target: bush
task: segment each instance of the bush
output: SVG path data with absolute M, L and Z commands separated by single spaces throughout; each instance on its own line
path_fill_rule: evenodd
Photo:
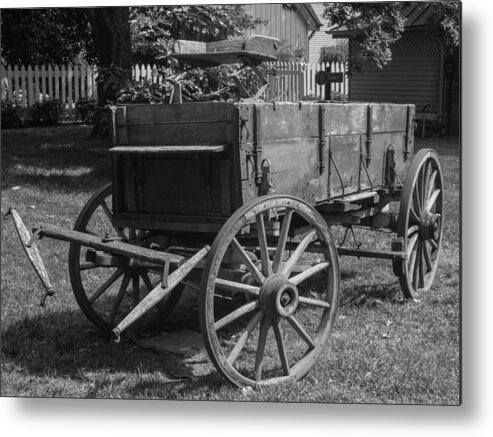
M 336 63 L 345 62 L 348 60 L 348 45 L 347 41 L 338 41 L 335 45 L 322 47 L 320 50 L 320 62 Z
M 78 119 L 84 123 L 89 124 L 94 124 L 96 114 L 100 109 L 97 100 L 92 98 L 84 98 L 77 101 L 75 106 L 77 119 Z
M 10 101 L 2 101 L 1 106 L 1 128 L 19 128 L 25 126 L 27 123 L 29 118 L 28 116 L 28 112 L 25 108 Z
M 34 125 L 54 125 L 58 124 L 63 106 L 59 100 L 51 99 L 46 99 L 41 102 L 37 102 L 31 107 L 30 114 L 31 123 Z

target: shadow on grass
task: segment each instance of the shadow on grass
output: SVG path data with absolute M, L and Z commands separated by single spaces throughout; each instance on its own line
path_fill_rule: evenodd
M 398 304 L 402 304 L 406 301 L 403 296 L 401 289 L 397 280 L 391 282 L 367 285 L 362 285 L 352 286 L 345 289 L 341 290 L 341 295 L 340 306 L 377 306 L 384 303 Z
M 82 125 L 70 125 L 68 126 L 46 127 L 2 131 L 2 189 L 17 186 L 34 186 L 49 190 L 55 190 L 64 192 L 93 191 L 109 180 L 111 168 L 110 155 L 108 151 L 111 146 L 108 141 L 90 138 L 92 126 Z
M 70 381 L 76 384 L 91 382 L 90 388 L 82 397 L 113 397 L 111 393 L 126 398 L 158 398 L 155 394 L 163 393 L 163 398 L 177 389 L 186 394 L 198 389 L 214 390 L 225 384 L 225 380 L 220 377 L 212 366 L 205 352 L 191 358 L 171 353 L 159 353 L 140 347 L 132 340 L 130 335 L 122 335 L 121 342 L 116 344 L 110 336 L 93 327 L 79 310 L 55 311 L 13 321 L 2 333 L 1 343 L 4 366 L 8 366 L 3 376 L 3 382 L 14 374 L 8 369 L 46 380 Z M 171 329 L 167 323 L 163 330 L 168 331 L 179 329 L 175 324 Z M 191 322 L 184 321 L 180 327 L 195 325 Z M 113 387 L 117 388 L 117 392 L 108 392 Z

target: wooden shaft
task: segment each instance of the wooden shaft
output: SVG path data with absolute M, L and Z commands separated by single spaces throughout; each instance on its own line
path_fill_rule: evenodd
M 210 246 L 206 246 L 198 252 L 176 270 L 169 275 L 167 288 L 163 288 L 160 282 L 128 315 L 127 315 L 113 331 L 116 337 L 116 341 L 119 342 L 120 334 L 170 293 L 193 269 L 207 254 L 210 250 Z
M 82 245 L 106 252 L 153 263 L 160 265 L 164 265 L 167 261 L 174 265 L 180 265 L 185 258 L 178 255 L 158 251 L 115 240 L 106 240 L 103 238 L 77 231 L 66 229 L 50 224 L 41 224 L 38 229 L 33 230 L 38 232 L 40 237 L 48 237 Z

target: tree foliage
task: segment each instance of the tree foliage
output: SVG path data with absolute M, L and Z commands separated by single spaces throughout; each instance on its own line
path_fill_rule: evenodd
M 1 9 L 1 42 L 2 60 L 8 64 L 21 64 L 25 65 L 44 64 L 62 64 L 74 62 L 80 54 L 86 51 L 91 41 L 91 31 L 85 15 L 84 9 L 72 8 L 49 8 L 45 9 Z
M 174 39 L 184 39 L 206 42 L 217 41 L 242 36 L 246 30 L 263 21 L 259 19 L 254 19 L 246 13 L 244 8 L 240 5 L 185 5 L 179 6 L 141 7 L 131 9 L 132 48 L 136 62 L 155 62 L 156 57 L 161 57 L 171 50 Z
M 329 21 L 329 25 L 343 26 L 351 35 L 352 44 L 351 65 L 353 66 L 362 60 L 368 61 L 381 67 L 390 61 L 392 57 L 392 46 L 401 36 L 404 30 L 405 20 L 402 13 L 404 8 L 410 6 L 414 2 L 362 3 L 326 3 L 323 16 Z M 460 3 L 455 1 L 422 3 L 421 7 L 430 7 L 432 11 L 426 24 L 432 25 L 437 37 L 447 46 L 451 47 L 459 45 L 460 19 Z
M 336 44 L 329 46 L 325 46 L 321 48 L 320 53 L 320 57 L 319 61 L 321 62 L 338 63 L 347 62 L 349 54 L 348 51 L 348 44 L 347 40 L 339 40 Z

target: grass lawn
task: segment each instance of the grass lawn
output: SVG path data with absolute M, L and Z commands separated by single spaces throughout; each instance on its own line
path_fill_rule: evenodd
M 404 301 L 389 261 L 341 258 L 341 302 L 335 327 L 323 356 L 305 379 L 293 384 L 255 391 L 237 389 L 229 384 L 218 374 L 206 355 L 187 359 L 177 355 L 156 353 L 138 346 L 126 336 L 116 345 L 88 321 L 78 307 L 70 287 L 67 264 L 68 243 L 45 239 L 38 244 L 57 294 L 40 308 L 41 286 L 21 248 L 10 219 L 2 221 L 1 264 L 1 396 L 214 400 L 455 405 L 460 404 L 460 200 L 460 156 L 458 140 L 433 139 L 417 140 L 417 147 L 433 147 L 440 153 L 445 183 L 445 224 L 440 265 L 432 290 L 414 301 Z M 11 205 L 16 207 L 29 228 L 42 221 L 71 228 L 85 202 L 101 186 L 110 179 L 110 163 L 107 143 L 89 139 L 90 126 L 62 126 L 54 128 L 29 129 L 2 131 L 1 169 L 2 217 Z M 171 319 L 178 325 L 198 330 L 197 306 L 192 302 L 185 308 L 179 307 Z M 390 248 L 383 235 L 360 236 L 368 244 Z

